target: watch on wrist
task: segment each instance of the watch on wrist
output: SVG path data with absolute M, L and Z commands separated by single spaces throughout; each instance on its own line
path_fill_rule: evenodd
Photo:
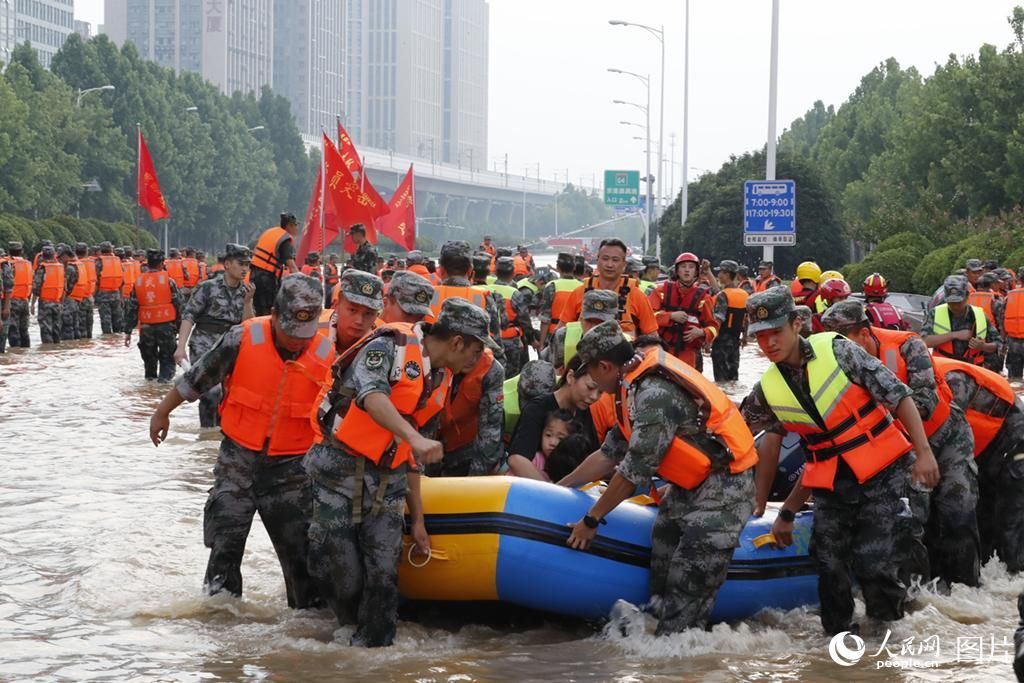
M 598 524 L 606 523 L 604 519 L 600 519 L 588 514 L 583 517 L 583 522 L 586 527 L 591 529 L 595 529 L 600 525 Z
M 790 510 L 785 508 L 781 508 L 777 516 L 782 520 L 786 522 L 793 522 L 795 519 L 795 513 Z

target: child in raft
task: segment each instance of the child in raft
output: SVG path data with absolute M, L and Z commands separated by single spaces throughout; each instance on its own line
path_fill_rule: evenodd
M 573 416 L 567 411 L 559 409 L 548 413 L 541 436 L 540 448 L 530 462 L 541 474 L 546 482 L 557 481 L 573 470 L 590 450 L 585 435 L 578 433 L 573 422 Z

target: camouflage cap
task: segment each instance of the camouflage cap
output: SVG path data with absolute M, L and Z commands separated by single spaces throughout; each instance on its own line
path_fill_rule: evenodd
M 661 264 L 657 256 L 643 256 L 642 260 L 642 264 L 646 267 L 652 267 L 656 266 L 660 268 Z
M 994 270 L 999 268 L 999 264 L 997 260 L 993 259 L 989 259 L 984 262 L 984 267 L 987 269 Z
M 496 250 L 496 255 L 498 258 L 503 257 L 513 257 L 513 250 L 508 247 L 498 247 Z
M 148 260 L 157 260 L 162 261 L 165 259 L 165 255 L 161 249 L 147 249 L 145 255 Z
M 749 296 L 746 307 L 748 318 L 751 322 L 748 327 L 748 334 L 753 334 L 759 331 L 780 328 L 786 324 L 790 314 L 794 309 L 794 301 L 788 288 L 780 287 L 774 287 L 765 291 Z
M 720 271 L 734 274 L 738 273 L 739 269 L 739 265 L 736 261 L 727 259 L 720 262 L 718 269 Z
M 320 260 L 320 256 L 319 252 L 315 251 L 311 251 L 307 253 L 306 258 L 307 262 L 316 261 L 318 262 Z
M 526 363 L 522 368 L 520 375 L 517 389 L 520 399 L 521 406 L 530 401 L 551 393 L 555 386 L 555 370 L 551 363 L 541 360 L 533 360 Z
M 421 250 L 413 250 L 408 252 L 406 260 L 408 264 L 412 265 L 415 264 L 422 264 L 427 260 Z
M 66 244 L 61 244 L 57 246 L 57 254 L 60 256 L 68 256 L 70 257 L 75 255 L 74 252 L 70 246 Z
M 739 265 L 738 274 L 742 276 L 750 276 L 750 268 L 745 265 Z
M 571 253 L 563 252 L 557 253 L 556 262 L 556 267 L 561 270 L 573 269 L 575 261 L 573 256 Z
M 51 256 L 55 255 L 55 250 L 53 246 L 44 244 L 41 248 L 41 253 L 45 256 Z
M 180 251 L 176 248 L 170 248 L 169 251 L 169 257 L 172 258 L 176 258 L 180 256 Z
M 838 331 L 853 325 L 868 322 L 863 305 L 859 300 L 847 299 L 835 303 L 822 314 L 821 321 L 826 330 L 833 331 Z
M 124 258 L 126 254 L 125 253 L 124 249 L 120 247 L 116 247 L 113 251 L 114 255 L 120 257 L 120 258 Z
M 387 289 L 387 295 L 395 299 L 402 311 L 408 314 L 425 316 L 431 313 L 430 305 L 436 292 L 431 284 L 426 278 L 407 270 L 394 273 L 393 278 Z
M 324 298 L 322 287 L 318 279 L 299 273 L 291 275 L 283 279 L 275 300 L 274 307 L 282 330 L 292 337 L 308 339 L 316 335 Z
M 804 335 L 809 335 L 813 333 L 812 321 L 813 313 L 809 306 L 803 305 L 794 306 L 795 313 L 802 321 L 802 328 L 801 333 Z
M 76 253 L 83 253 L 89 251 L 89 244 L 82 242 L 76 242 L 74 249 Z
M 485 252 L 477 252 L 472 255 L 472 264 L 473 270 L 479 274 L 488 272 L 490 268 L 491 259 L 490 255 Z
M 113 243 L 109 241 L 102 241 L 99 246 L 101 250 L 112 250 L 113 248 Z
M 1005 280 L 1012 279 L 1013 275 L 1011 271 L 1005 268 L 1000 267 L 991 272 L 1000 280 Z
M 978 279 L 976 284 L 980 287 L 990 287 L 1001 278 L 999 276 L 996 272 L 988 272 L 982 274 Z
M 19 250 L 23 249 L 23 244 L 19 241 L 12 241 L 8 243 L 8 249 L 13 250 Z
M 232 259 L 242 263 L 247 263 L 251 261 L 251 252 L 249 248 L 243 245 L 232 243 L 225 244 L 224 259 Z
M 984 268 L 982 261 L 978 259 L 968 259 L 965 265 L 965 269 L 968 271 L 975 272 L 983 270 Z
M 124 249 L 126 253 L 130 252 L 134 253 L 135 249 L 133 245 L 122 245 L 122 249 Z
M 352 224 L 349 229 L 349 233 L 357 232 L 361 233 L 365 235 L 366 229 L 364 225 L 360 223 Z
M 133 255 L 136 257 L 141 258 L 146 256 L 146 252 L 143 249 L 139 248 L 141 249 L 134 250 Z
M 946 278 L 943 284 L 944 296 L 945 303 L 960 303 L 966 300 L 969 290 L 967 278 L 963 276 L 954 275 Z
M 468 241 L 461 240 L 451 240 L 442 245 L 439 258 L 444 259 L 447 257 L 459 257 L 470 258 L 472 253 L 472 248 Z
M 585 333 L 578 343 L 577 348 L 577 354 L 580 358 L 581 364 L 585 366 L 595 361 L 608 357 L 610 353 L 624 346 L 629 346 L 632 351 L 632 344 L 624 337 L 622 329 L 616 321 L 605 321 Z
M 504 256 L 496 259 L 495 274 L 506 274 L 514 272 L 514 260 L 512 257 Z
M 461 298 L 450 298 L 445 300 L 437 319 L 436 326 L 447 329 L 457 334 L 469 335 L 484 343 L 486 347 L 492 350 L 499 350 L 500 346 L 489 336 L 490 317 L 484 310 Z
M 619 304 L 617 292 L 608 290 L 594 289 L 585 292 L 582 302 L 580 319 L 588 320 L 617 321 L 619 316 L 618 306 Z
M 773 269 L 773 261 L 768 261 L 763 260 L 759 262 L 758 269 Z
M 383 307 L 383 281 L 375 275 L 355 269 L 350 268 L 343 273 L 340 278 L 340 293 L 345 299 L 354 304 L 361 305 L 376 311 L 381 311 Z

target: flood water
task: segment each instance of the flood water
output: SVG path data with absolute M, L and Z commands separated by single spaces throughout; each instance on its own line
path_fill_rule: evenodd
M 148 417 L 167 387 L 144 381 L 137 348 L 125 349 L 120 335 L 41 348 L 34 328 L 34 348 L 0 354 L 0 452 L 6 457 L 0 487 L 0 680 L 235 681 L 309 681 L 354 680 L 464 681 L 470 680 L 771 681 L 1009 680 L 1016 597 L 1024 585 L 995 560 L 984 568 L 982 589 L 955 586 L 949 597 L 925 591 L 902 622 L 893 624 L 887 651 L 871 656 L 881 647 L 887 627 L 861 624 L 867 653 L 848 669 L 832 661 L 814 609 L 764 613 L 746 622 L 656 639 L 641 617 L 624 630 L 519 613 L 513 617 L 497 604 L 487 612 L 429 612 L 402 619 L 395 646 L 380 651 L 348 648 L 351 629 L 337 630 L 328 612 L 301 613 L 286 608 L 278 564 L 266 534 L 258 522 L 253 527 L 243 568 L 246 595 L 241 599 L 204 597 L 200 589 L 207 554 L 202 542 L 202 511 L 218 447 L 218 432 L 200 434 L 196 406 L 183 406 L 172 418 L 171 438 L 157 450 L 147 441 Z M 739 399 L 767 365 L 758 352 L 750 347 L 743 352 L 742 381 L 724 389 Z M 926 643 L 939 646 L 937 656 L 915 655 Z M 890 668 L 934 662 L 933 668 Z M 898 656 L 909 638 L 910 655 Z

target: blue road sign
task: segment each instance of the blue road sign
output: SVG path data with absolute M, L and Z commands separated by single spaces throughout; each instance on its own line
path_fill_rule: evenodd
M 796 223 L 795 180 L 747 180 L 744 186 L 744 246 L 785 245 L 796 245 Z

